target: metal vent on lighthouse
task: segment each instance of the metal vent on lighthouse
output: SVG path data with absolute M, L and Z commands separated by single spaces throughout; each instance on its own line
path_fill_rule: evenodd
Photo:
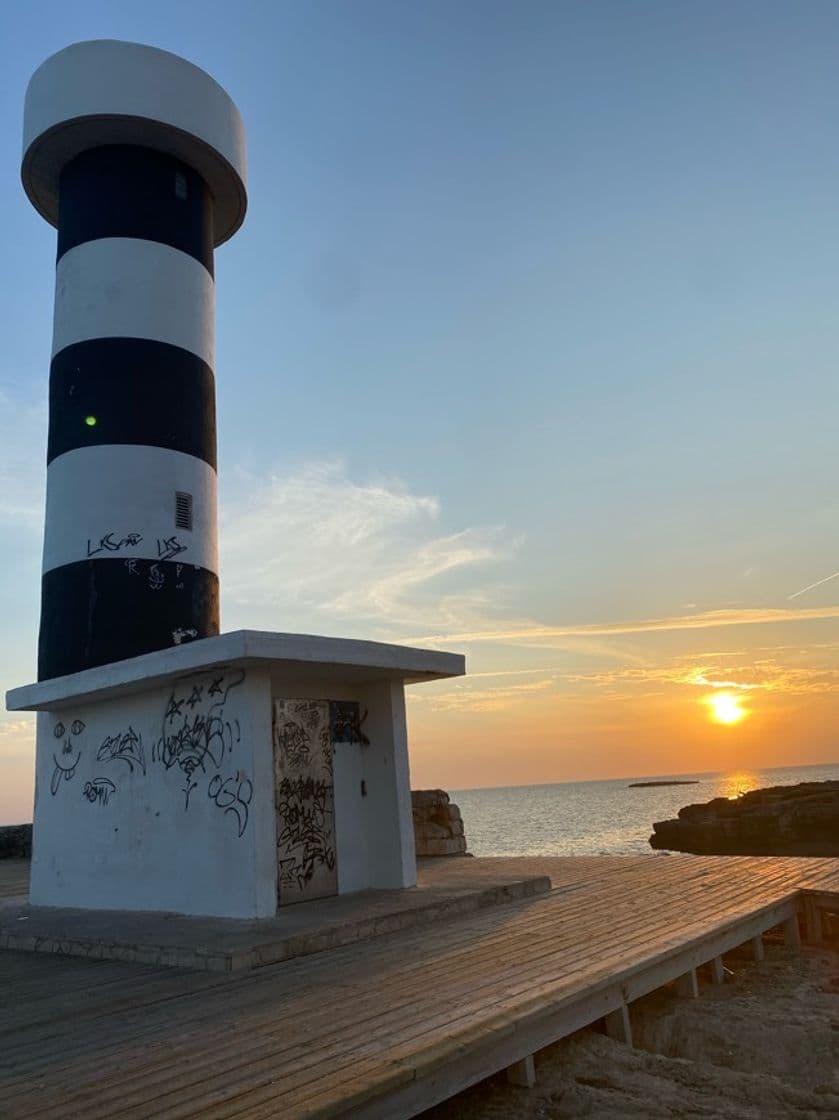
M 193 498 L 192 494 L 184 492 L 176 492 L 175 499 L 175 524 L 177 528 L 192 531 L 193 527 Z

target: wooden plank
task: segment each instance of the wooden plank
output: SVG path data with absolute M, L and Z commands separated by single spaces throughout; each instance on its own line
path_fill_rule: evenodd
M 232 983 L 228 988 L 174 995 L 155 1007 L 160 1041 L 156 1051 L 159 1059 L 150 1065 L 143 1061 L 143 1052 L 130 1054 L 131 1045 L 142 1046 L 141 1016 L 135 1016 L 133 1026 L 117 1046 L 109 1079 L 120 1066 L 135 1070 L 138 1080 L 152 1067 L 166 1079 L 166 1062 L 174 1075 L 185 1068 L 177 1055 L 202 1057 L 202 1046 L 213 1039 L 230 998 L 241 1021 L 231 1037 L 233 1065 L 225 1055 L 224 1072 L 229 1079 L 207 1116 L 274 1116 L 280 1099 L 303 1109 L 336 1107 L 335 1101 L 347 1103 L 356 1091 L 381 1104 L 384 1084 L 402 1085 L 405 1072 L 425 1070 L 433 1083 L 455 1055 L 458 1070 L 466 1046 L 481 1050 L 486 1039 L 494 1039 L 506 1059 L 493 1068 L 501 1069 L 532 1054 L 535 1046 L 516 1057 L 502 1038 L 527 1036 L 545 1006 L 556 1015 L 551 1031 L 567 1025 L 569 1008 L 607 1014 L 619 1007 L 627 992 L 608 988 L 609 975 L 619 974 L 620 951 L 629 949 L 642 973 L 633 977 L 636 985 L 650 983 L 656 947 L 663 951 L 654 980 L 678 964 L 686 972 L 684 953 L 710 953 L 709 943 L 698 945 L 697 936 L 708 931 L 717 938 L 734 936 L 724 926 L 752 913 L 756 902 L 762 909 L 759 922 L 788 919 L 789 912 L 768 914 L 767 904 L 781 895 L 781 909 L 789 903 L 800 871 L 788 864 L 764 864 L 756 876 L 749 860 L 723 866 L 712 858 L 691 865 L 689 875 L 652 875 L 648 858 L 632 870 L 633 890 L 622 896 L 626 904 L 615 908 L 616 887 L 623 892 L 627 886 L 626 863 L 610 863 L 599 883 L 594 876 L 585 887 L 563 898 L 559 891 L 548 908 L 515 907 L 515 918 L 500 930 L 487 921 L 453 923 L 445 930 L 433 931 L 435 949 L 424 956 L 420 939 L 398 936 L 363 946 L 368 961 L 359 961 L 359 947 L 348 953 L 326 953 L 312 962 L 317 968 L 262 970 L 257 983 Z M 322 990 L 332 987 L 356 1013 L 379 1015 L 386 1031 L 402 1019 L 398 1050 L 388 1049 L 384 1035 L 359 1049 L 339 1039 L 335 1023 L 317 1025 L 306 990 L 307 982 Z M 405 1017 L 411 1012 L 411 1001 L 420 996 L 428 1008 L 428 964 L 444 985 L 433 992 L 466 991 L 485 1016 L 473 1040 L 469 1030 L 457 1026 L 458 1017 L 445 1013 L 411 1028 Z M 294 1067 L 294 1057 L 318 1038 L 313 1065 L 301 1072 L 300 1091 L 278 1094 L 277 1076 Z M 90 1042 L 93 1030 L 103 1039 L 125 1016 L 107 1012 L 108 999 L 102 999 L 102 1011 L 86 1026 L 80 1043 Z M 589 907 L 592 921 L 578 930 L 578 945 L 556 933 L 566 933 L 565 916 L 573 912 L 579 917 Z M 167 1032 L 180 1041 L 191 1023 L 203 1024 L 190 1045 L 173 1047 L 166 1058 L 161 1052 Z M 299 1027 L 313 1025 L 314 1033 L 301 1041 L 299 1028 L 291 1046 L 276 1036 L 296 1014 Z M 190 1103 L 191 1086 L 186 1084 L 180 1094 L 182 1115 L 205 1116 L 200 1095 Z M 91 1060 L 81 1053 L 66 1067 L 75 1079 L 95 1076 Z M 596 862 L 576 863 L 565 877 L 577 882 L 598 866 Z M 503 981 L 498 1015 L 486 1017 L 494 1007 L 490 993 L 500 971 Z M 810 882 L 839 882 L 839 866 L 809 877 Z M 331 1053 L 345 1063 L 324 1078 L 324 1057 Z M 46 1115 L 70 1115 L 62 1098 L 51 1107 L 45 1098 Z M 255 1049 L 239 1050 L 254 1030 L 270 1033 L 254 1040 Z M 43 1061 L 55 1060 L 56 1049 L 44 1038 Z M 614 960 L 602 967 L 604 946 L 614 944 Z M 571 1003 L 563 996 L 561 1010 L 555 1000 L 562 990 L 571 992 Z M 73 1000 L 64 1003 L 68 1033 Z M 617 909 L 620 915 L 619 928 L 607 925 Z M 683 910 L 685 882 L 689 882 L 689 905 Z M 381 1018 L 383 989 L 389 1012 Z M 155 1095 L 163 1085 L 156 1082 L 146 1087 Z M 101 1116 L 95 1095 L 91 1115 Z M 660 915 L 669 909 L 670 930 Z M 505 1032 L 490 1024 L 508 1022 Z M 606 934 L 593 927 L 606 921 Z M 744 941 L 755 934 L 740 932 Z M 260 1057 L 266 1073 L 259 1074 Z M 31 1036 L 45 1037 L 46 1029 Z M 444 1080 L 455 1075 L 444 1070 Z M 387 1057 L 397 1055 L 398 1065 Z M 545 976 L 555 977 L 546 986 Z M 290 991 L 283 992 L 291 978 Z
M 260 1110 L 254 1111 L 254 1098 L 251 1094 L 241 1100 L 242 1116 L 247 1115 L 250 1120 L 257 1120 L 263 1116 L 263 1112 Z M 644 985 L 646 990 L 650 990 L 669 977 L 659 977 L 651 984 L 648 980 Z M 388 1050 L 389 1058 L 402 1058 L 400 1049 L 395 1049 L 392 1045 Z M 239 1115 L 238 1111 L 233 1113 L 228 1105 L 224 1110 L 219 1112 L 218 1115 Z M 729 937 L 733 944 L 743 939 L 741 933 L 738 938 L 733 932 L 729 932 Z M 296 1106 L 298 1102 L 296 1093 L 292 1097 L 286 1096 L 284 1098 L 290 1105 L 293 1100 Z M 267 1110 L 264 1114 L 266 1117 L 272 1115 L 273 1104 L 266 1103 Z M 769 919 L 763 918 L 764 925 L 768 925 L 775 924 L 771 916 Z M 618 989 L 613 989 L 612 994 L 612 998 L 618 1001 L 615 1006 L 619 1004 L 619 996 L 615 994 Z M 185 1109 L 182 1113 L 176 1115 L 193 1115 L 191 1110 Z M 599 995 L 595 992 L 585 998 L 593 998 Z M 576 1029 L 576 1025 L 572 1025 L 571 1029 Z M 561 1037 L 560 1033 L 554 1037 Z M 623 990 L 623 984 L 620 989 Z M 211 1115 L 215 1116 L 215 1112 Z M 584 1023 L 578 1025 L 585 1025 Z
M 554 936 L 552 933 L 551 935 L 552 939 Z

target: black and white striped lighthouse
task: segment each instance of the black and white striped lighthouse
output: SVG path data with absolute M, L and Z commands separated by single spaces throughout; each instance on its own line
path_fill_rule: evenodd
M 167 52 L 137 44 L 104 40 L 74 44 L 48 59 L 34 74 L 26 95 L 22 181 L 31 203 L 58 231 L 53 344 L 50 375 L 47 491 L 38 679 L 54 677 L 219 633 L 214 360 L 214 248 L 238 230 L 246 209 L 244 132 L 240 114 L 226 92 L 202 70 Z

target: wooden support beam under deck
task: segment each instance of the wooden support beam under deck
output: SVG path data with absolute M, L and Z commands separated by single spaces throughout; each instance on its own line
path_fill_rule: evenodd
M 528 1088 L 533 1088 L 536 1083 L 534 1056 L 532 1054 L 527 1056 L 523 1059 L 507 1067 L 506 1072 L 507 1081 L 513 1085 Z
M 823 940 L 823 926 L 821 913 L 816 901 L 813 897 L 805 895 L 804 902 L 805 928 L 805 938 L 808 943 L 813 944 L 817 944 Z
M 782 926 L 785 945 L 790 948 L 797 949 L 801 947 L 801 938 L 798 917 L 799 916 L 795 915 L 785 921 Z
M 619 1008 L 605 1016 L 606 1033 L 609 1038 L 626 1044 L 631 1047 L 633 1043 L 631 1023 L 628 1006 L 623 1002 Z
M 678 978 L 676 984 L 676 989 L 679 996 L 693 999 L 698 998 L 699 993 L 697 975 L 695 967 L 691 969 Z

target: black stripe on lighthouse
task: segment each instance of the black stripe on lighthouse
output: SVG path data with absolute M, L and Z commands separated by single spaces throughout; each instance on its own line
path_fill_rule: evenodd
M 193 257 L 213 275 L 213 221 L 212 202 L 207 186 L 197 173 L 169 156 L 146 148 L 114 145 L 92 149 L 79 155 L 63 169 L 60 180 L 58 249 L 57 260 L 74 247 L 91 240 L 116 237 L 132 237 L 166 244 Z
M 51 362 L 47 463 L 66 452 L 82 447 L 106 444 L 141 444 L 166 448 L 194 455 L 216 468 L 216 429 L 214 375 L 209 365 L 192 352 L 156 340 L 129 338 L 98 338 L 69 345 L 58 352 Z
M 47 508 L 39 654 L 39 680 L 54 677 L 219 633 L 215 486 L 216 444 L 213 361 L 212 198 L 201 178 L 171 157 L 146 149 L 114 146 L 86 152 L 68 164 L 61 176 L 54 346 L 50 377 Z M 192 511 L 188 527 L 183 515 L 185 500 Z

